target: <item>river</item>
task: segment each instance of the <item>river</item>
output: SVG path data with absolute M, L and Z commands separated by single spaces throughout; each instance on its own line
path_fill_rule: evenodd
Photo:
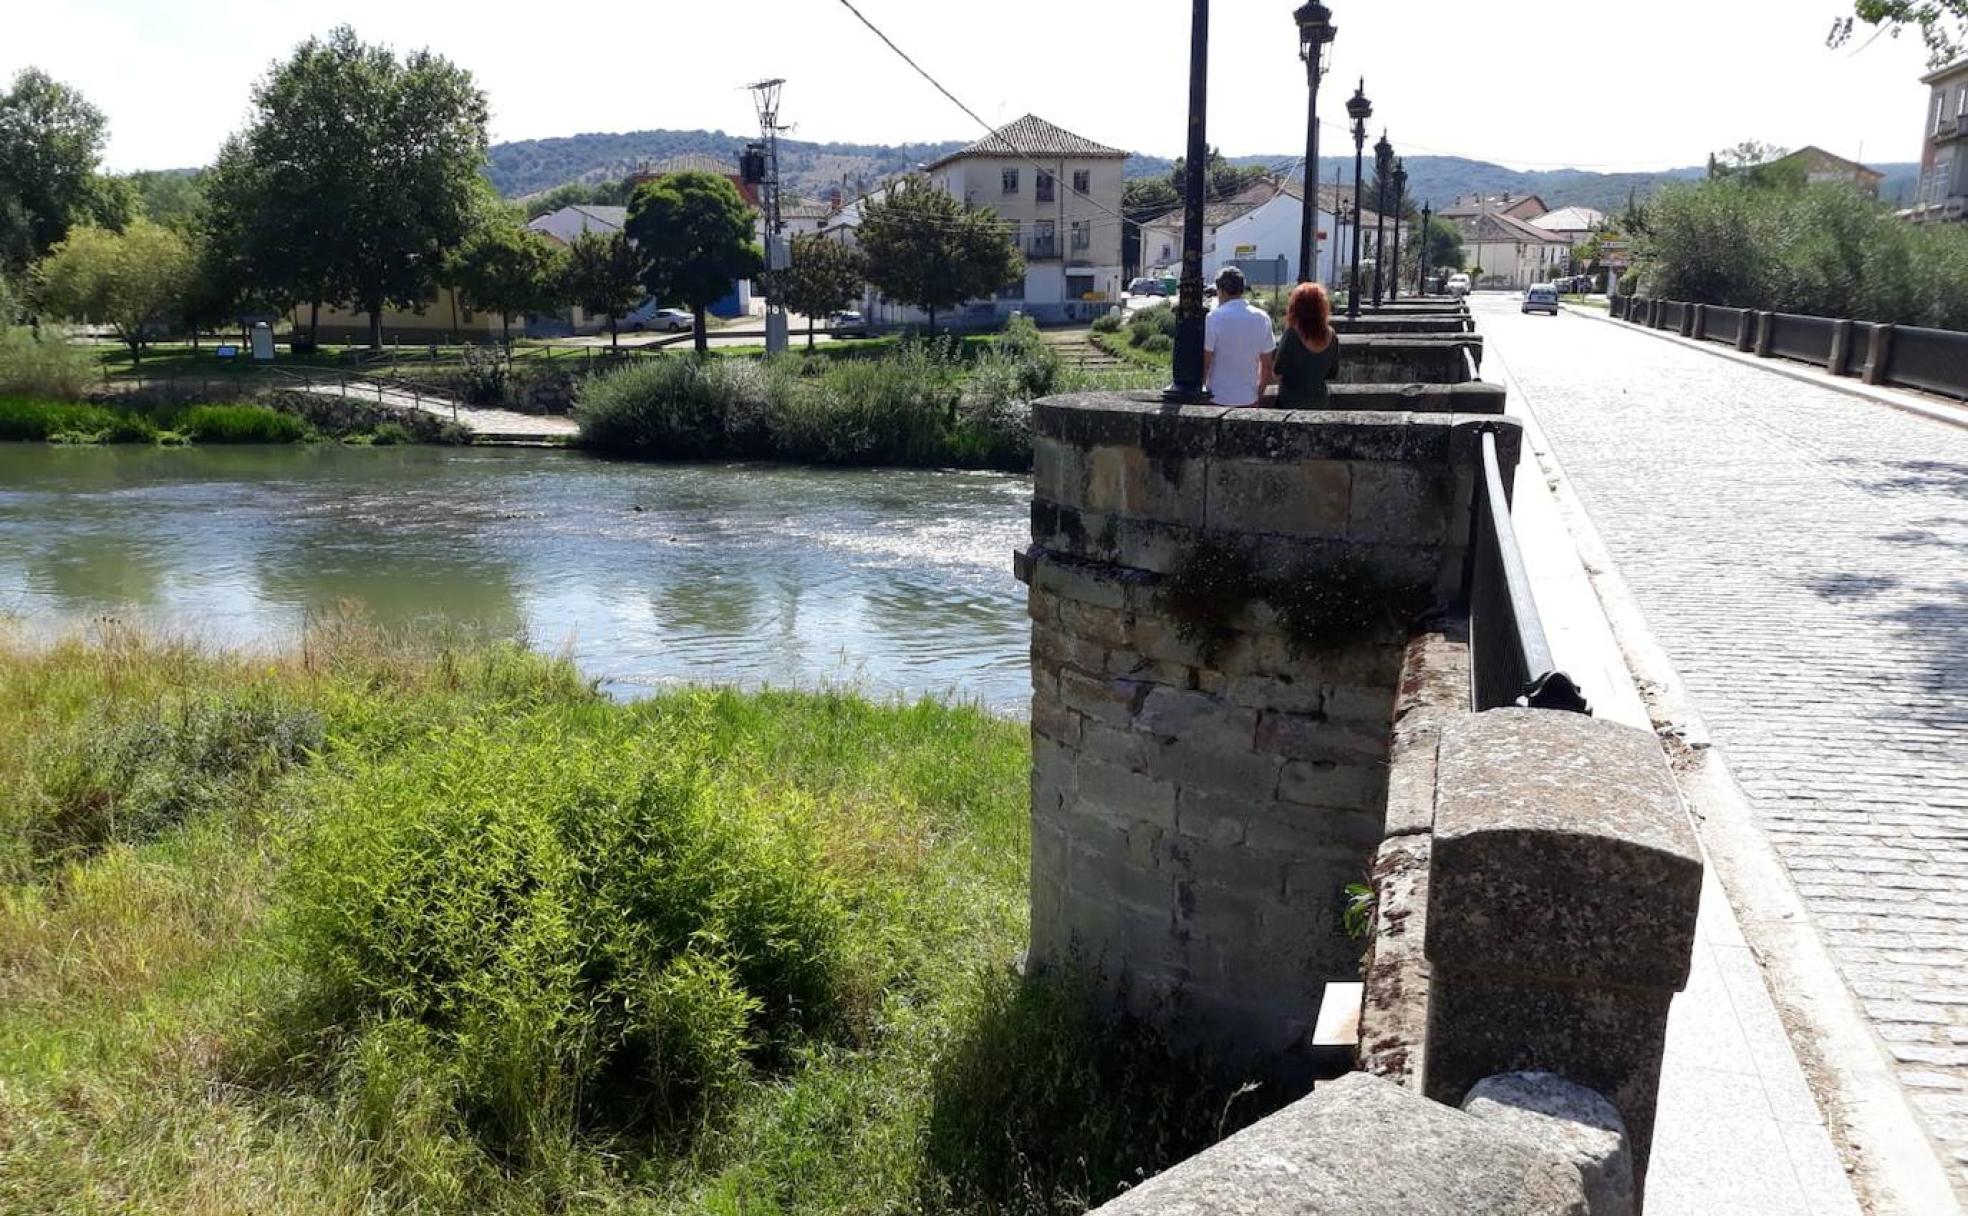
M 999 712 L 1022 713 L 1029 697 L 1025 600 L 1011 573 L 1011 553 L 1027 539 L 1028 479 L 997 474 L 739 465 L 656 465 L 613 462 L 561 451 L 430 447 L 70 448 L 0 443 L 0 610 L 44 634 L 76 629 L 106 615 L 221 645 L 293 645 L 312 615 L 356 607 L 386 626 L 461 622 L 567 653 L 618 697 L 680 682 L 811 687 L 852 686 L 876 697 L 930 695 L 975 700 Z

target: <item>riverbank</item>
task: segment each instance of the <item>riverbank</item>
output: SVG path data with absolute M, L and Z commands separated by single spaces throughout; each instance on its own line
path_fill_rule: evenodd
M 420 442 L 469 443 L 470 435 L 432 418 L 426 425 L 390 412 L 304 401 L 287 403 L 286 408 L 255 402 L 181 404 L 165 402 L 66 401 L 0 396 L 0 441 L 51 443 L 65 445 L 144 444 L 171 446 L 190 444 L 289 444 L 333 440 L 355 444 L 394 444 Z
M 0 1191 L 10 1212 L 71 1212 L 108 1193 L 140 1210 L 523 1212 L 626 1207 L 655 1212 L 1042 1212 L 1075 1211 L 1261 1112 L 1177 1067 L 1145 1033 L 1095 1024 L 1078 993 L 1017 981 L 1008 964 L 1024 940 L 1027 750 L 1023 728 L 969 708 L 808 693 L 680 690 L 631 705 L 606 702 L 564 662 L 508 647 L 413 642 L 346 625 L 313 632 L 296 654 L 215 655 L 115 632 L 47 648 L 0 641 L 0 1072 Z

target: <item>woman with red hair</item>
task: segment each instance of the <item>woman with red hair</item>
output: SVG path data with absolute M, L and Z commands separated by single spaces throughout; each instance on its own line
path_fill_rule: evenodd
M 1275 361 L 1275 375 L 1279 385 L 1278 408 L 1328 409 L 1328 384 L 1337 369 L 1339 340 L 1331 325 L 1331 300 L 1324 286 L 1313 281 L 1296 286 L 1289 299 L 1285 319 L 1285 333 L 1279 341 Z

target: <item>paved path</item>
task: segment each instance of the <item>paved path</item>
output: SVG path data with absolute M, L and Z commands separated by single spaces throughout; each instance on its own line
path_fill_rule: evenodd
M 426 394 L 418 394 L 368 381 L 359 381 L 343 386 L 329 382 L 293 385 L 294 390 L 334 397 L 345 396 L 400 409 L 418 411 L 447 420 L 455 420 L 481 438 L 492 440 L 546 442 L 564 442 L 576 435 L 578 428 L 572 419 L 564 416 L 534 415 L 505 410 L 456 405 L 447 400 Z
M 1581 316 L 1521 317 L 1512 301 L 1478 298 L 1487 347 L 1531 406 L 1660 644 L 1674 663 L 1782 857 L 1818 927 L 1960 1184 L 1968 1183 L 1968 432 Z

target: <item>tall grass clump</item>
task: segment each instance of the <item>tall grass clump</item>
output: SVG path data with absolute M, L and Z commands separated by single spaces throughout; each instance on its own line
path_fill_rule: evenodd
M 99 375 L 95 354 L 85 347 L 69 343 L 57 337 L 38 338 L 28 329 L 12 327 L 9 318 L 0 315 L 0 397 L 13 396 L 63 400 L 76 400 L 95 383 Z
M 1058 388 L 1061 368 L 1057 357 L 1028 322 L 968 359 L 956 343 L 943 340 L 904 340 L 876 359 L 794 355 L 767 360 L 665 358 L 649 360 L 592 379 L 583 387 L 576 413 L 582 444 L 596 451 L 655 459 L 766 458 L 826 464 L 1027 468 L 1031 459 L 1025 405 Z
M 114 436 L 127 434 L 134 438 L 154 438 L 155 428 L 126 411 L 107 406 L 71 401 L 60 402 L 0 395 L 0 441 L 44 441 L 59 436 Z
M 714 800 L 693 763 L 577 714 L 535 718 L 523 730 L 474 723 L 324 791 L 326 800 L 296 848 L 286 887 L 297 958 L 342 1026 L 360 1043 L 353 1058 L 360 1070 L 403 1067 L 402 1052 L 414 1052 L 424 1084 L 438 1083 L 496 1150 L 538 1164 L 582 1128 L 642 1126 L 673 1133 L 745 1080 L 752 1062 L 829 1016 L 839 982 L 841 911 L 797 819 Z
M 312 437 L 312 428 L 300 417 L 264 405 L 242 404 L 195 405 L 169 414 L 169 428 L 199 443 L 243 444 L 248 443 L 274 444 L 302 442 Z

